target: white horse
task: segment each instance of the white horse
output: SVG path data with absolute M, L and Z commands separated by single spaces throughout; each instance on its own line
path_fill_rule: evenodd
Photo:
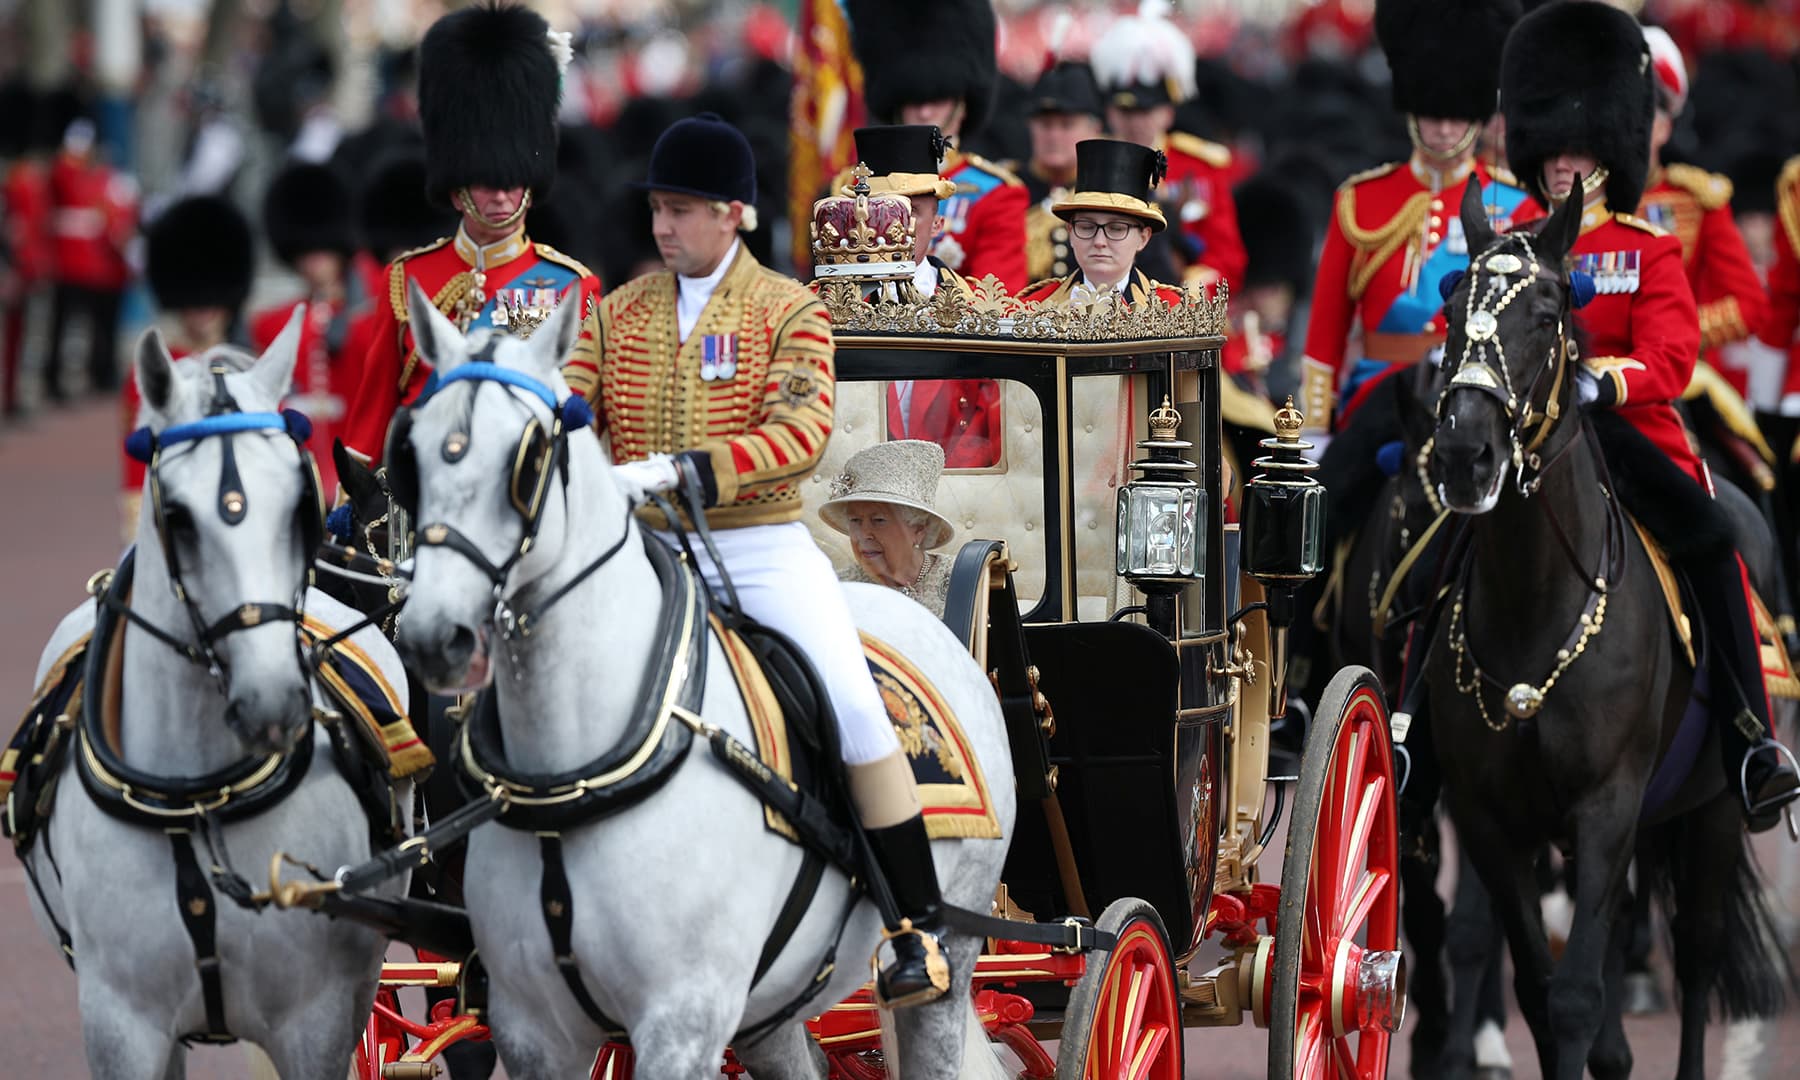
M 368 857 L 370 824 L 352 789 L 339 774 L 326 735 L 313 724 L 314 686 L 300 659 L 291 618 L 231 619 L 248 605 L 290 609 L 305 580 L 301 515 L 316 514 L 297 449 L 271 415 L 290 385 L 304 313 L 299 310 L 259 361 L 225 348 L 175 363 L 155 330 L 140 340 L 136 362 L 145 425 L 160 434 L 205 417 L 222 386 L 241 412 L 267 418 L 265 429 L 196 438 L 165 449 L 157 468 L 175 560 L 167 561 L 148 488 L 138 526 L 131 608 L 141 619 L 191 648 L 202 644 L 194 624 L 231 626 L 212 644 L 222 675 L 218 678 L 133 622 L 123 625 L 118 759 L 139 772 L 180 779 L 202 777 L 312 741 L 311 764 L 291 792 L 257 815 L 214 826 L 218 854 L 249 877 L 260 878 L 277 849 L 328 868 Z M 60 777 L 49 822 L 27 857 L 49 907 L 32 895 L 33 914 L 53 941 L 60 925 L 71 941 L 88 1068 L 100 1080 L 147 1080 L 186 1075 L 183 1036 L 207 1032 L 208 1016 L 195 947 L 182 919 L 172 841 L 162 828 L 128 823 L 105 812 L 76 774 L 77 747 Z M 385 944 L 374 930 L 301 911 L 247 910 L 211 888 L 224 1023 L 231 1034 L 263 1048 L 284 1080 L 341 1080 L 373 1001 Z M 96 606 L 90 600 L 63 619 L 42 656 L 39 682 L 64 650 L 96 626 Z M 351 637 L 393 686 L 406 685 L 398 657 L 378 632 L 369 628 Z M 332 626 L 350 626 L 359 616 L 317 590 L 309 590 L 304 610 Z M 241 493 L 237 523 L 228 523 L 223 478 L 228 446 Z M 213 863 L 203 831 L 190 838 L 203 872 Z M 178 574 L 193 610 L 177 597 L 171 571 Z M 410 783 L 395 793 L 409 806 Z
M 763 809 L 696 739 L 664 787 L 614 817 L 567 830 L 564 851 L 573 908 L 573 950 L 584 985 L 604 1014 L 626 1029 L 643 1080 L 715 1076 L 728 1043 L 759 1080 L 823 1079 L 825 1062 L 797 1018 L 757 1039 L 733 1039 L 807 991 L 849 899 L 845 875 L 829 871 L 802 923 L 765 977 L 752 987 L 760 951 L 801 863 L 802 849 L 765 829 Z M 664 592 L 592 427 L 566 434 L 566 475 L 550 478 L 535 540 L 495 586 L 488 572 L 456 547 L 421 545 L 396 644 L 411 668 L 439 692 L 493 682 L 509 767 L 539 776 L 579 768 L 619 744 L 653 649 Z M 584 1076 L 604 1038 L 556 967 L 538 889 L 543 867 L 538 836 L 500 824 L 483 825 L 470 836 L 465 893 L 475 941 L 490 977 L 490 1024 L 509 1074 L 523 1079 Z M 415 412 L 405 439 L 417 464 L 417 527 L 422 537 L 444 522 L 497 567 L 520 548 L 526 525 L 510 490 L 521 439 L 532 420 L 551 430 L 550 406 L 530 389 L 471 380 L 446 384 Z M 858 625 L 901 651 L 930 678 L 957 715 L 984 771 L 1004 836 L 1014 821 L 1013 776 L 1001 710 L 984 673 L 942 623 L 898 592 L 871 586 L 845 587 Z M 959 935 L 945 941 L 955 983 L 939 1001 L 894 1013 L 900 1073 L 911 1079 L 1002 1075 L 971 1007 L 969 979 L 982 941 Z M 526 341 L 475 332 L 467 342 L 414 286 L 408 305 L 417 347 L 444 380 L 476 354 L 540 384 L 560 403 L 570 394 L 558 368 L 580 330 L 578 305 L 566 303 Z M 934 854 L 946 903 L 988 912 L 1006 853 L 1005 839 L 937 841 Z M 853 910 L 827 982 L 799 1015 L 816 1015 L 866 983 L 882 926 L 876 908 L 865 899 Z M 701 715 L 749 746 L 753 732 L 718 640 L 710 635 Z M 517 605 L 543 599 L 615 546 L 617 553 L 533 622 L 529 637 L 502 640 L 496 628 L 497 599 Z

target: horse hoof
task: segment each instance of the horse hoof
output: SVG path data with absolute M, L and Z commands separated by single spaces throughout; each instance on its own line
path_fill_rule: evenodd
M 1666 1012 L 1669 1008 L 1668 999 L 1655 976 L 1648 972 L 1633 972 L 1625 976 L 1622 989 L 1622 1009 L 1628 1015 L 1645 1015 Z

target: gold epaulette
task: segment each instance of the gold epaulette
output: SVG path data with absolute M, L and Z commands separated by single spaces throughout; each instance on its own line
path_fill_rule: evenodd
M 963 152 L 959 154 L 962 161 L 972 165 L 997 177 L 1004 183 L 1011 186 L 1024 186 L 1022 181 L 1012 172 L 1002 166 L 976 154 Z
M 1704 210 L 1710 211 L 1728 205 L 1733 193 L 1733 186 L 1729 178 L 1690 165 L 1673 164 L 1665 167 L 1664 174 L 1670 184 L 1692 194 Z
M 1389 162 L 1357 173 L 1350 176 L 1340 184 L 1338 190 L 1342 192 L 1346 192 L 1363 183 L 1389 174 L 1403 166 L 1404 162 Z
M 390 304 L 397 320 L 404 325 L 408 320 L 406 305 L 404 264 L 414 258 L 436 250 L 451 242 L 453 237 L 445 236 L 424 245 L 402 252 L 391 261 L 387 268 Z
M 1634 228 L 1651 235 L 1659 237 L 1672 235 L 1669 231 L 1647 220 L 1632 214 L 1615 212 L 1613 216 L 1615 221 L 1623 225 Z
M 1800 156 L 1796 156 L 1786 163 L 1777 183 L 1778 215 L 1792 250 L 1796 256 L 1800 256 Z
M 593 276 L 591 270 L 578 260 L 546 244 L 533 242 L 533 246 L 537 255 L 544 260 L 561 266 L 572 271 L 579 277 L 588 277 Z
M 1167 142 L 1170 147 L 1186 155 L 1197 159 L 1215 168 L 1223 169 L 1230 165 L 1232 158 L 1231 150 L 1225 146 L 1185 132 L 1172 131 L 1167 134 Z

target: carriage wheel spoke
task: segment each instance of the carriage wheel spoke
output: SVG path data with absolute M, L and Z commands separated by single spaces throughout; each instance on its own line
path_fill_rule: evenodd
M 1357 1065 L 1355 1052 L 1351 1048 L 1349 1039 L 1332 1039 L 1332 1047 L 1337 1075 L 1343 1080 L 1354 1080 L 1357 1076 Z
M 1386 870 L 1373 870 L 1364 873 L 1359 882 L 1355 900 L 1341 925 L 1340 939 L 1354 939 L 1365 927 L 1375 905 L 1384 895 L 1390 886 L 1391 878 Z
M 1301 1045 L 1296 1060 L 1296 1076 L 1309 1079 L 1320 1075 L 1325 1041 L 1322 1016 L 1317 1009 L 1306 1011 L 1302 1022 Z
M 1353 887 L 1368 861 L 1369 845 L 1386 786 L 1385 777 L 1376 777 L 1360 788 L 1362 795 L 1345 849 L 1334 899 L 1333 925 L 1340 928 L 1346 925 L 1346 906 L 1352 902 L 1354 896 Z
M 1170 1037 L 1170 1029 L 1166 1024 L 1155 1023 L 1146 1027 L 1136 1042 L 1135 1050 L 1128 1064 L 1128 1071 L 1124 1074 L 1127 1080 L 1144 1080 L 1151 1075 L 1152 1067 Z

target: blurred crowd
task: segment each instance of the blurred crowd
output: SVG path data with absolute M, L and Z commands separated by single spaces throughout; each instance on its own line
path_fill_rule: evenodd
M 287 1 L 237 27 L 222 65 L 186 60 L 191 77 L 158 101 L 182 55 L 206 48 L 145 22 L 140 101 L 127 94 L 128 134 L 120 135 L 87 57 L 99 51 L 78 27 L 71 74 L 53 87 L 30 85 L 22 68 L 0 86 L 0 157 L 4 157 L 4 274 L 0 278 L 0 407 L 10 419 L 36 401 L 59 402 L 82 386 L 109 393 L 120 381 L 122 334 L 153 319 L 154 290 L 141 288 L 159 216 L 176 196 L 217 195 L 243 213 L 256 237 L 257 299 L 313 293 L 331 274 L 303 264 L 316 239 L 341 261 L 344 311 L 381 300 L 380 261 L 454 226 L 454 217 L 421 204 L 408 186 L 419 154 L 414 53 L 406 26 L 425 27 L 442 7 L 411 4 L 403 24 L 347 53 L 328 27 Z M 528 234 L 589 265 L 608 289 L 659 265 L 642 196 L 627 186 L 642 176 L 654 141 L 675 119 L 712 111 L 742 129 L 757 154 L 757 210 L 765 226 L 745 238 L 761 261 L 805 276 L 805 251 L 793 251 L 792 208 L 824 190 L 789 190 L 798 16 L 761 2 L 536 5 L 571 32 L 573 62 L 564 77 L 556 186 L 530 209 Z M 1390 105 L 1388 67 L 1373 38 L 1374 0 L 1233 4 L 1194 0 L 1168 16 L 1195 47 L 1194 92 L 1175 106 L 1174 127 L 1230 150 L 1223 175 L 1235 189 L 1247 266 L 1233 294 L 1273 289 L 1276 299 L 1256 325 L 1281 332 L 1260 340 L 1269 393 L 1292 388 L 1314 264 L 1338 184 L 1352 174 L 1412 152 L 1404 119 Z M 1669 32 L 1684 54 L 1692 89 L 1662 158 L 1723 174 L 1755 265 L 1766 273 L 1776 238 L 1775 177 L 1800 146 L 1800 0 L 1653 0 L 1626 6 Z M 998 4 L 1000 81 L 986 126 L 961 133 L 962 148 L 1027 175 L 1033 159 L 1031 87 L 1055 61 L 1082 61 L 1125 7 Z M 269 197 L 271 182 L 293 163 L 321 166 L 330 176 L 286 199 Z M 180 236 L 169 243 L 199 262 L 236 258 Z M 227 338 L 252 344 L 251 316 L 233 314 Z

